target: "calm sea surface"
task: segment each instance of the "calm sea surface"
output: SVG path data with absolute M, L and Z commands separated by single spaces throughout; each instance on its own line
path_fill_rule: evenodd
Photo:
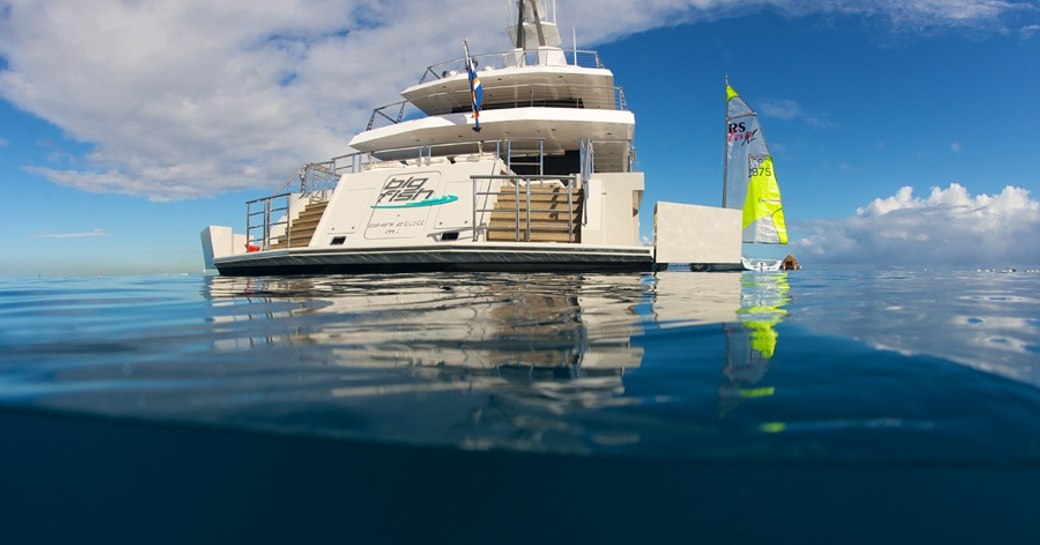
M 557 542 L 744 543 L 1039 543 L 1040 532 L 1040 272 L 868 271 L 707 274 L 673 271 L 650 275 L 452 274 L 242 278 L 175 276 L 0 280 L 0 526 L 12 542 L 353 542 L 536 543 Z

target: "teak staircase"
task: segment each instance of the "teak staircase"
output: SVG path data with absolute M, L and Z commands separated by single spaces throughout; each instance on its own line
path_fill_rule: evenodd
M 533 184 L 520 187 L 518 196 L 516 185 L 504 183 L 497 195 L 488 227 L 486 240 L 494 242 L 556 242 L 575 243 L 580 242 L 582 217 L 583 197 L 581 189 L 573 188 L 568 199 L 568 188 L 557 184 Z
M 308 246 L 317 228 L 319 222 L 329 201 L 309 202 L 301 211 L 298 218 L 289 223 L 288 235 L 282 234 L 271 244 L 270 249 L 296 248 Z

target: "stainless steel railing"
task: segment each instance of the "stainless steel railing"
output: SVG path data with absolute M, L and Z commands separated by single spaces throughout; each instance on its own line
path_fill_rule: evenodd
M 493 86 L 485 84 L 483 111 L 508 108 L 533 107 L 554 107 L 584 109 L 627 110 L 627 104 L 622 87 L 612 86 L 553 84 L 531 84 Z M 378 107 L 373 110 L 366 130 L 388 126 L 429 116 L 463 112 L 469 112 L 469 87 L 459 90 L 431 94 L 429 98 L 438 98 L 430 103 L 464 105 L 456 109 L 448 108 L 426 111 L 421 110 L 408 100 L 400 101 Z
M 282 193 L 266 197 L 247 201 L 246 236 L 248 246 L 263 251 L 269 250 L 275 237 L 274 232 L 278 226 L 285 226 L 286 239 L 291 235 L 289 218 L 291 193 Z M 272 222 L 272 216 L 277 217 L 279 213 L 283 214 L 284 219 Z
M 481 235 L 488 241 L 494 212 L 511 214 L 514 222 L 514 242 L 528 242 L 533 240 L 532 215 L 537 214 L 550 214 L 565 215 L 567 222 L 566 227 L 558 226 L 540 226 L 536 230 L 547 231 L 567 232 L 567 242 L 577 242 L 577 227 L 583 222 L 578 214 L 578 208 L 582 208 L 584 184 L 579 182 L 579 176 L 558 176 L 480 175 L 471 177 L 473 192 L 473 241 L 478 241 Z M 546 192 L 546 182 L 560 182 L 566 193 L 567 201 L 565 210 L 554 207 L 544 208 L 534 208 L 532 204 L 532 196 L 558 195 L 554 188 Z M 497 206 L 499 197 L 504 195 L 501 188 L 505 183 L 512 183 L 514 192 L 514 204 L 512 208 Z
M 470 58 L 475 60 L 477 68 L 481 73 L 498 69 L 545 65 L 564 65 L 600 69 L 605 68 L 597 51 L 547 48 L 521 51 L 515 49 L 506 51 L 474 55 Z M 460 57 L 428 66 L 420 77 L 419 84 L 435 79 L 440 79 L 466 72 L 465 57 Z

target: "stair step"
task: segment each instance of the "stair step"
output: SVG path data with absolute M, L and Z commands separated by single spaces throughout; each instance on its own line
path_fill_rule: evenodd
M 527 202 L 521 202 L 503 201 L 499 200 L 490 211 L 508 213 L 515 213 L 518 209 L 522 212 L 529 210 L 533 213 L 562 213 L 566 214 L 569 209 L 573 209 L 576 214 L 581 210 L 581 203 L 572 203 L 570 207 L 566 201 L 560 202 L 540 202 L 532 201 L 529 207 Z
M 308 208 L 303 210 L 300 215 L 298 219 L 313 218 L 320 218 L 324 214 L 326 207 L 325 203 L 317 208 Z
M 500 201 L 494 205 L 493 210 L 513 212 L 519 208 L 522 212 L 529 209 L 533 212 L 551 212 L 555 213 L 560 212 L 564 213 L 570 208 L 573 208 L 576 212 L 581 208 L 580 203 L 574 203 L 569 207 L 567 202 L 540 202 L 532 201 L 529 208 L 528 203 L 524 202 L 517 203 L 510 201 L 506 202 Z
M 278 249 L 304 247 L 308 246 L 327 207 L 329 201 L 309 202 L 301 211 L 297 219 L 291 222 L 290 227 L 291 242 L 284 234 L 280 236 L 271 244 L 270 249 Z
M 521 240 L 518 242 L 552 242 L 575 243 L 580 242 L 580 235 L 571 235 L 565 232 L 532 232 L 530 240 L 524 240 L 525 233 L 521 231 Z M 517 242 L 515 232 L 497 231 L 489 231 L 487 234 L 487 240 L 491 242 Z
M 518 213 L 514 210 L 496 210 L 491 213 L 491 221 L 515 221 L 526 222 L 529 216 L 531 221 L 560 221 L 567 222 L 570 218 L 575 222 L 580 221 L 581 217 L 580 211 L 575 211 L 572 218 L 565 210 L 561 211 L 543 212 L 536 209 L 529 213 L 523 209 Z
M 529 196 L 531 201 L 557 201 L 566 203 L 568 198 L 566 193 L 533 193 Z M 507 200 L 511 202 L 519 201 L 523 202 L 528 201 L 526 193 L 521 193 L 518 200 L 516 194 L 511 192 L 502 192 L 497 194 L 498 200 L 503 201 Z M 571 194 L 571 202 L 579 202 L 582 198 L 580 193 Z
M 563 225 L 537 225 L 532 224 L 531 229 L 532 236 L 535 232 L 544 233 L 565 233 L 572 232 L 571 228 L 565 224 Z M 517 230 L 515 225 L 509 224 L 492 224 L 487 227 L 487 231 L 502 232 L 507 232 L 515 234 Z M 527 231 L 526 226 L 521 225 L 519 231 L 522 239 Z M 577 232 L 577 229 L 572 230 Z
M 525 187 L 521 185 L 519 196 L 515 185 L 502 186 L 496 198 L 487 227 L 486 240 L 494 242 L 547 242 L 580 243 L 583 196 L 579 189 L 573 188 L 569 196 L 567 188 L 556 185 L 531 186 L 529 196 Z
M 549 214 L 533 214 L 529 219 L 526 214 L 521 214 L 518 219 L 513 213 L 506 214 L 491 214 L 490 221 L 494 223 L 525 224 L 529 222 L 533 224 L 547 224 L 551 225 L 558 224 L 563 224 L 565 225 L 569 223 L 577 224 L 581 221 L 579 217 L 570 217 L 566 214 L 560 214 L 554 217 Z
M 297 220 L 291 223 L 291 228 L 293 233 L 299 231 L 303 231 L 309 229 L 315 229 L 320 221 L 321 217 L 316 217 L 314 218 L 308 218 L 301 220 Z

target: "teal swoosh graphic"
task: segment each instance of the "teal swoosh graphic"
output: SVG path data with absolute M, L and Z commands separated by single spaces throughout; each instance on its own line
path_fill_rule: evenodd
M 437 198 L 427 199 L 422 201 L 399 204 L 387 205 L 371 205 L 370 208 L 377 209 L 391 209 L 412 208 L 441 205 L 451 203 L 456 201 L 460 198 L 456 195 L 446 195 Z

